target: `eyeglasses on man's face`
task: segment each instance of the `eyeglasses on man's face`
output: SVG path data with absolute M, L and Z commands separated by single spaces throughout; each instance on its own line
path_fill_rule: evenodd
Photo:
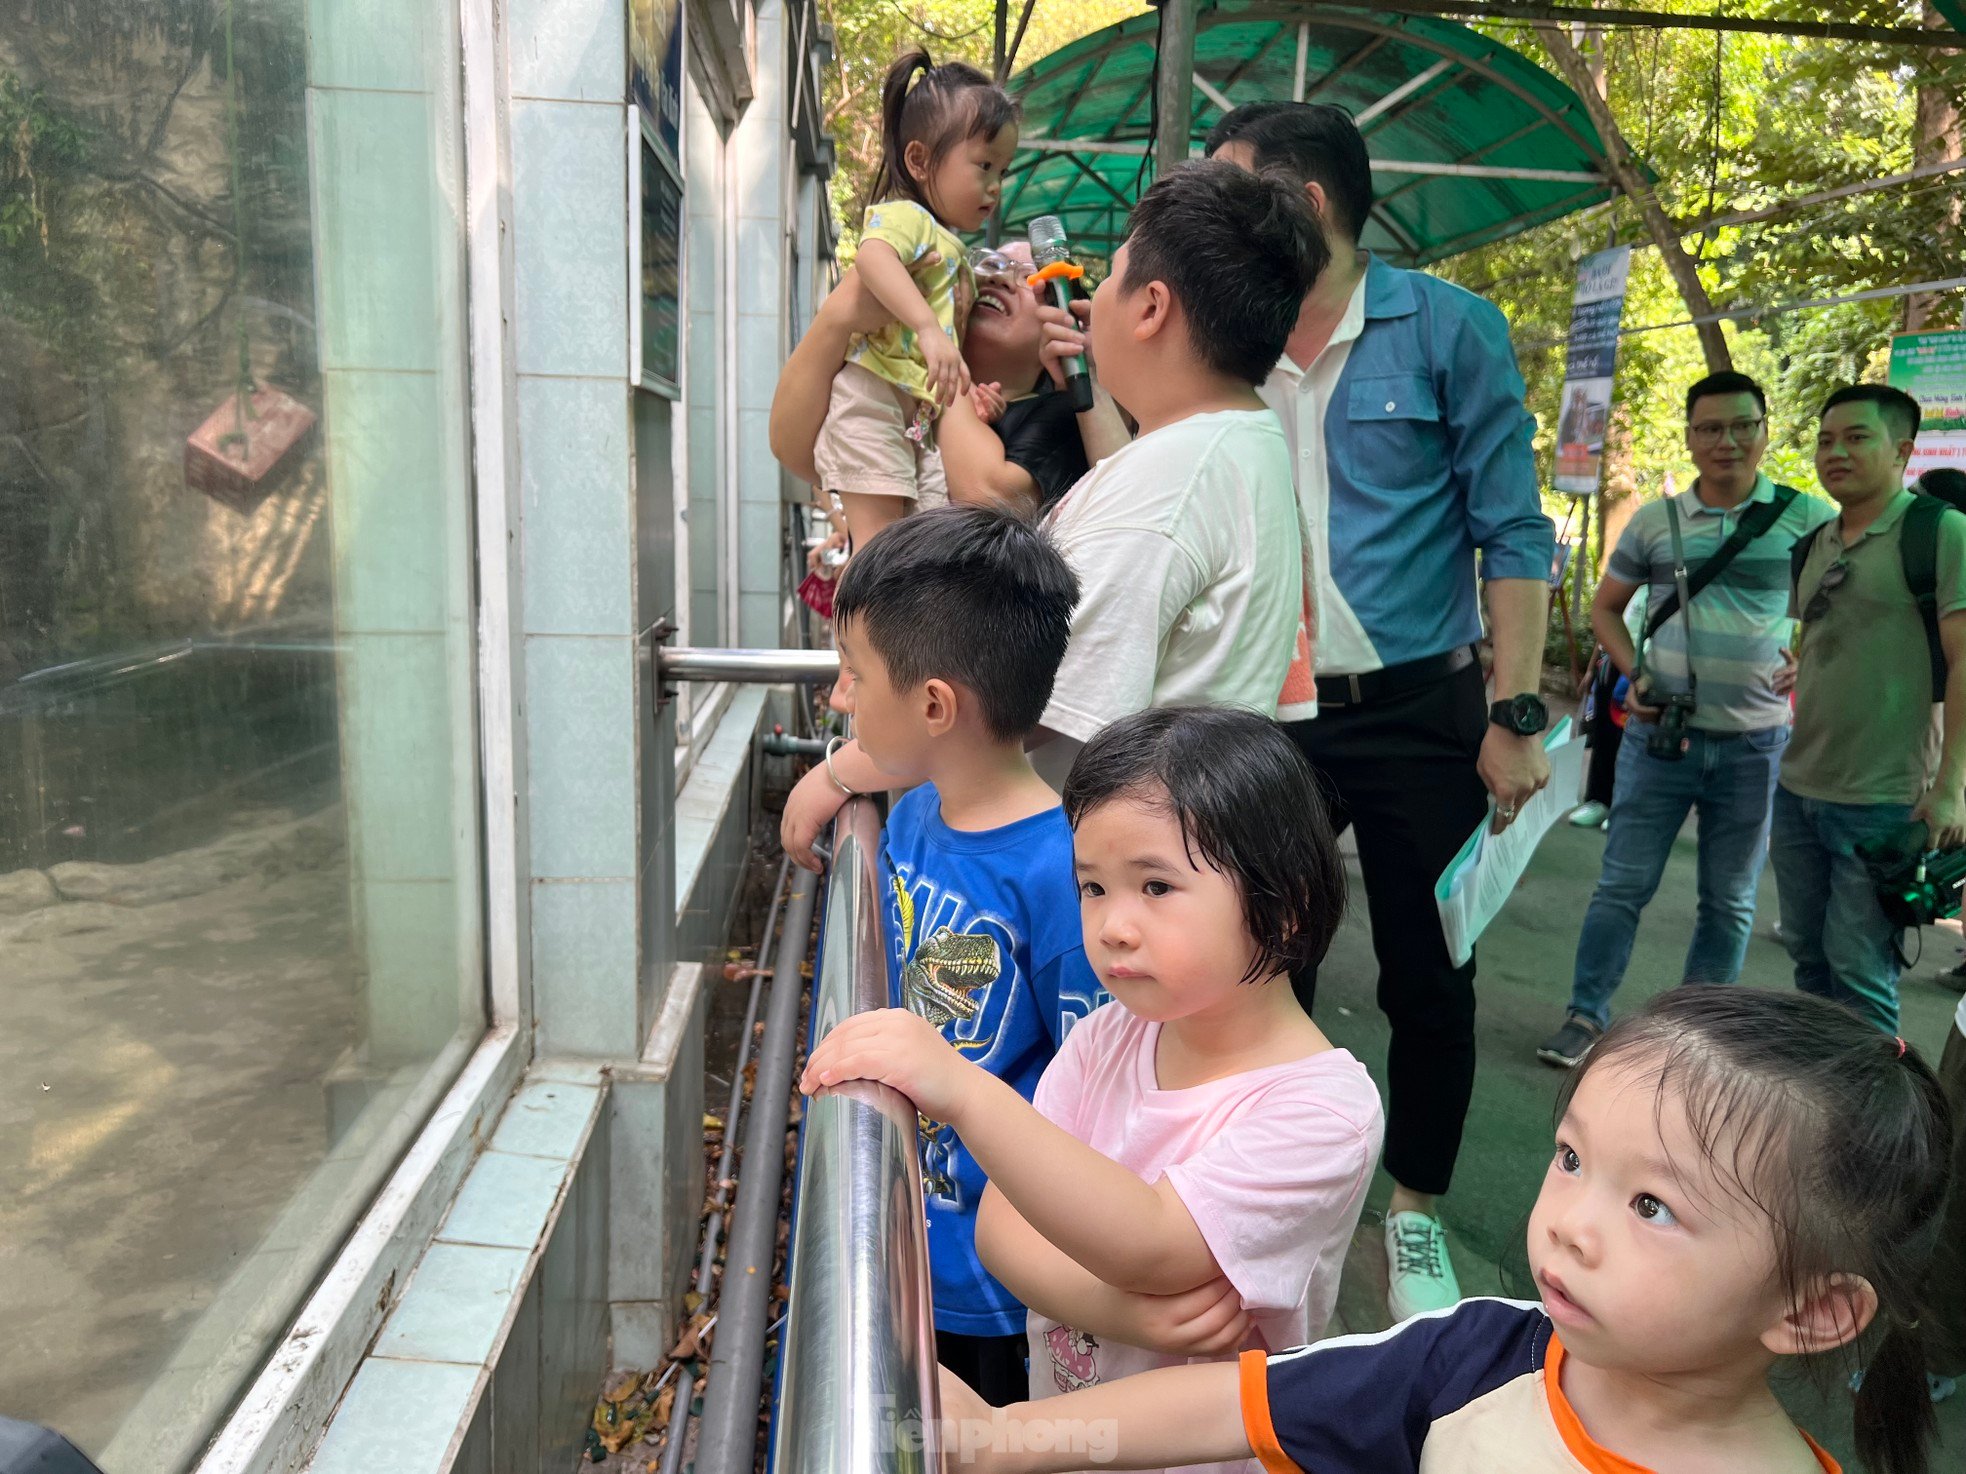
M 1703 447 L 1718 446 L 1725 438 L 1742 445 L 1753 443 L 1766 423 L 1765 417 L 1738 419 L 1724 422 L 1704 421 L 1689 425 L 1689 434 L 1694 444 Z
M 1020 281 L 1030 274 L 1029 266 L 1010 253 L 988 247 L 976 247 L 969 252 L 969 264 L 977 276 L 985 278 L 1015 278 Z

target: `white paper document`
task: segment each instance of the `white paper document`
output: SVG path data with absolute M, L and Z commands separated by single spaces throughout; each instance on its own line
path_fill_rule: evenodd
M 1448 950 L 1456 967 L 1469 961 L 1476 939 L 1506 904 L 1542 837 L 1558 818 L 1575 806 L 1586 750 L 1566 715 L 1552 727 L 1543 741 L 1552 767 L 1549 783 L 1524 806 L 1510 826 L 1499 835 L 1490 832 L 1495 808 L 1491 797 L 1488 813 L 1439 878 L 1434 890 Z

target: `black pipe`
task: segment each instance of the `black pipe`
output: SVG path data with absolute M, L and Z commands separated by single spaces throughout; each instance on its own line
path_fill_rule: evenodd
M 818 759 L 824 758 L 827 745 L 826 740 L 817 738 L 801 738 L 785 734 L 781 729 L 776 729 L 760 738 L 761 750 L 769 756 L 796 756 Z
M 772 973 L 758 966 L 751 980 L 739 1051 L 733 1073 L 712 1197 L 712 1208 L 702 1233 L 693 1289 L 699 1305 L 707 1303 L 712 1285 L 714 1259 L 725 1219 L 728 1193 L 723 1185 L 731 1179 L 733 1155 L 743 1116 L 745 1072 L 753 1050 L 753 1034 L 763 982 Z M 694 1363 L 681 1363 L 661 1474 L 679 1474 L 695 1385 Z M 761 964 L 775 936 L 778 917 L 786 897 L 790 860 L 782 860 L 756 956 Z
M 745 1122 L 742 1166 L 719 1297 L 718 1324 L 708 1369 L 699 1431 L 696 1474 L 749 1474 L 755 1465 L 766 1344 L 784 1166 L 784 1151 L 804 983 L 802 965 L 808 954 L 819 877 L 802 869 L 796 872 L 776 956 L 750 1111 Z

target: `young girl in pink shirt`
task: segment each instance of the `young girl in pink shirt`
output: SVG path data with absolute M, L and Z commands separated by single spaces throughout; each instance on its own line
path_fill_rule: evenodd
M 987 1266 L 1030 1307 L 1031 1392 L 1043 1398 L 1149 1369 L 1301 1344 L 1323 1334 L 1384 1130 L 1378 1094 L 1361 1063 L 1328 1041 L 1294 999 L 1289 974 L 1322 958 L 1344 912 L 1344 873 L 1313 773 L 1280 728 L 1255 714 L 1208 708 L 1160 708 L 1110 724 L 1078 755 L 1063 795 L 1074 838 L 1086 954 L 1113 999 L 1072 1029 L 1030 1103 L 958 1054 L 918 1016 L 896 1009 L 846 1019 L 815 1048 L 802 1083 L 808 1092 L 851 1079 L 877 1079 L 908 1093 L 924 1116 L 950 1124 L 990 1178 L 979 1212 L 977 1247 Z

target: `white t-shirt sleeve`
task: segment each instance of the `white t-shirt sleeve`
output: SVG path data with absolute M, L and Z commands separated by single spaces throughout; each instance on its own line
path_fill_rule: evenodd
M 1083 743 L 1109 722 L 1152 707 L 1165 640 L 1176 620 L 1207 584 L 1207 573 L 1188 550 L 1167 533 L 1152 528 L 1122 525 L 1097 528 L 1064 540 L 1064 553 L 1081 582 L 1081 597 L 1074 614 L 1070 640 L 1042 720 L 1043 726 Z
M 1322 1102 L 1316 1089 L 1295 1086 L 1272 1092 L 1196 1154 L 1165 1168 L 1165 1175 L 1193 1217 L 1223 1273 L 1251 1311 L 1284 1311 L 1301 1303 L 1315 1268 L 1337 1237 L 1350 1239 L 1377 1159 L 1382 1128 L 1376 1100 Z

